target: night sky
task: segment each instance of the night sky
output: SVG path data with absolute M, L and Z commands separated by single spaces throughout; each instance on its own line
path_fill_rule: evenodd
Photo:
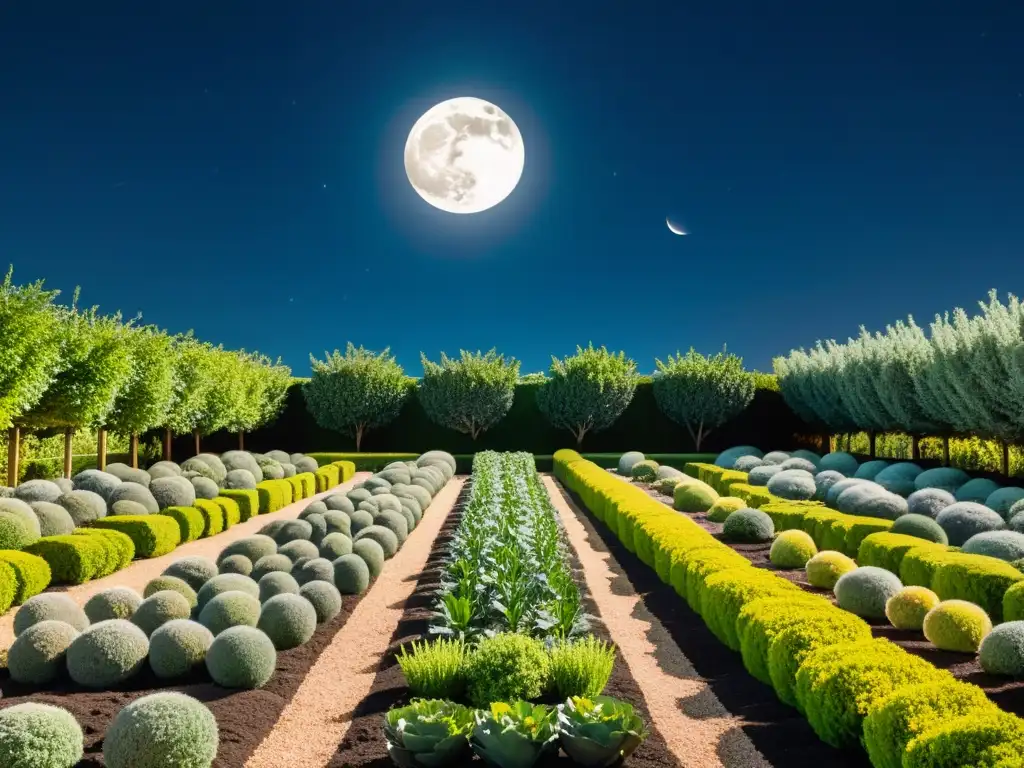
M 376 349 L 390 345 L 410 373 L 419 375 L 418 353 L 497 347 L 533 371 L 589 341 L 626 351 L 648 372 L 655 357 L 692 346 L 709 353 L 726 344 L 752 367 L 767 369 L 773 356 L 823 337 L 842 337 L 913 314 L 921 321 L 956 305 L 973 308 L 989 289 L 1024 291 L 1024 7 L 1020 2 L 766 2 L 762 0 L 466 3 L 221 0 L 57 2 L 40 0 L 0 6 L 0 263 L 13 262 L 19 280 L 40 278 L 68 292 L 81 284 L 85 303 L 134 314 L 175 332 L 194 328 L 200 338 L 281 356 L 300 376 L 308 373 L 308 355 L 354 342 Z M 406 135 L 418 116 L 442 99 L 465 95 L 491 100 L 516 120 L 526 144 L 526 171 L 514 194 L 490 211 L 460 217 L 431 208 L 410 188 L 401 162 Z M 664 225 L 669 215 L 693 234 L 677 238 Z

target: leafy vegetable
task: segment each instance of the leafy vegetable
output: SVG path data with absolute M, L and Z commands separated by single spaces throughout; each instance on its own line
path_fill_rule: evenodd
M 569 757 L 582 768 L 605 768 L 627 758 L 649 735 L 641 718 L 635 714 L 632 705 L 610 697 L 598 696 L 592 699 L 572 697 L 558 707 L 558 724 L 560 745 Z
M 496 768 L 530 768 L 543 756 L 557 750 L 558 731 L 555 726 L 556 711 L 546 705 L 535 705 L 522 701 L 508 703 L 500 702 L 491 704 L 489 711 L 479 711 L 476 716 L 476 724 L 470 738 L 470 743 L 474 751 L 485 763 Z
M 461 759 L 468 749 L 468 736 L 474 725 L 473 712 L 464 706 L 447 701 L 416 699 L 410 705 L 391 709 L 386 713 L 384 727 L 389 755 L 399 768 L 438 768 L 455 763 Z

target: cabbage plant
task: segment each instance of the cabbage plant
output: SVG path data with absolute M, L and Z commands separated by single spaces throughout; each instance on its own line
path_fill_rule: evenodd
M 592 699 L 572 697 L 558 707 L 558 723 L 560 746 L 575 763 L 583 768 L 605 768 L 627 758 L 646 738 L 648 733 L 642 720 L 634 711 L 632 705 L 611 697 L 597 696 Z
M 459 762 L 468 750 L 468 736 L 474 725 L 473 711 L 466 707 L 452 702 L 433 699 L 412 700 L 411 705 L 390 709 L 385 716 L 384 729 L 389 756 L 399 768 L 438 768 Z
M 544 705 L 536 705 L 523 701 L 509 703 L 499 702 L 492 703 L 489 710 L 477 711 L 476 723 L 469 740 L 475 753 L 486 763 L 494 768 L 531 768 L 543 757 L 556 751 L 558 747 L 558 731 L 556 725 L 556 710 Z

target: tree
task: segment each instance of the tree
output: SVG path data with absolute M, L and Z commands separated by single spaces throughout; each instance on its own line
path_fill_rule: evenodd
M 171 338 L 166 333 L 152 326 L 131 328 L 124 337 L 131 365 L 128 377 L 118 393 L 112 410 L 106 421 L 106 427 L 116 433 L 130 437 L 130 453 L 132 467 L 138 467 L 138 438 L 140 434 L 164 424 L 174 397 L 175 369 Z M 101 449 L 100 466 L 104 464 L 104 457 Z M 102 434 L 99 442 L 104 443 Z
M 253 431 L 276 418 L 283 406 L 288 387 L 291 381 L 291 370 L 279 361 L 275 363 L 269 358 L 258 353 L 239 352 L 240 366 L 238 373 L 242 386 L 242 397 L 233 409 L 224 428 L 239 435 L 239 450 L 244 450 L 244 433 Z
M 258 418 L 259 408 L 258 403 L 248 404 L 247 399 L 247 387 L 249 380 L 244 353 L 238 353 L 219 346 L 207 348 L 207 364 L 211 369 L 214 384 L 206 390 L 205 404 L 194 428 L 194 448 L 197 455 L 201 452 L 201 436 L 212 434 L 222 429 L 236 428 L 241 423 L 247 423 Z
M 686 427 L 694 442 L 695 448 L 699 453 L 704 438 L 712 431 L 737 415 L 752 401 L 754 393 L 754 378 L 743 369 L 741 358 L 723 351 L 713 356 L 705 357 L 691 348 L 686 355 L 668 356 L 666 363 L 656 359 L 657 371 L 653 379 L 654 395 L 660 409 L 673 420 Z
M 590 343 L 586 349 L 578 347 L 575 355 L 560 359 L 553 357 L 548 379 L 537 391 L 537 406 L 553 426 L 570 430 L 576 439 L 577 448 L 581 446 L 586 434 L 603 430 L 612 425 L 626 409 L 632 400 L 638 380 L 636 363 L 626 357 L 624 352 L 611 353 L 604 347 L 597 349 Z
M 194 434 L 204 418 L 210 390 L 218 385 L 216 368 L 211 345 L 197 340 L 190 333 L 174 337 L 172 346 L 174 363 L 174 396 L 167 414 L 164 450 L 164 460 L 171 460 L 171 434 Z
M 486 353 L 470 353 L 461 349 L 459 359 L 451 359 L 442 352 L 440 363 L 434 363 L 421 353 L 424 374 L 418 385 L 418 397 L 428 417 L 437 424 L 469 435 L 475 440 L 485 431 L 499 422 L 511 409 L 519 376 L 520 362 L 511 357 L 508 361 L 492 349 Z
M 397 417 L 409 394 L 410 385 L 401 367 L 387 349 L 378 354 L 349 343 L 344 354 L 336 350 L 321 361 L 310 355 L 313 377 L 303 386 L 308 409 L 318 424 L 326 428 L 352 434 L 355 438 L 357 451 L 361 450 L 362 440 L 367 431 L 385 425 Z

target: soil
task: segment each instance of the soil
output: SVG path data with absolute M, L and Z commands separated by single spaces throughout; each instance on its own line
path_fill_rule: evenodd
M 426 636 L 434 590 L 437 589 L 449 539 L 461 516 L 461 503 L 453 512 L 437 539 L 425 568 L 419 576 L 413 594 L 406 603 L 404 614 L 379 665 L 370 692 L 353 711 L 350 726 L 328 768 L 384 768 L 393 764 L 388 756 L 382 726 L 383 717 L 388 709 L 408 703 L 410 696 L 395 655 L 403 645 Z M 605 693 L 631 702 L 648 725 L 651 735 L 628 760 L 629 768 L 679 768 L 683 765 L 694 765 L 676 759 L 653 723 L 644 694 L 620 651 Z M 601 619 L 597 605 L 586 588 L 579 559 L 574 556 L 572 564 L 583 594 L 586 611 L 596 618 L 590 631 L 599 638 L 610 640 L 611 634 Z M 540 766 L 567 766 L 573 763 L 560 753 L 544 761 Z M 478 758 L 473 757 L 465 762 L 475 765 L 483 765 Z

